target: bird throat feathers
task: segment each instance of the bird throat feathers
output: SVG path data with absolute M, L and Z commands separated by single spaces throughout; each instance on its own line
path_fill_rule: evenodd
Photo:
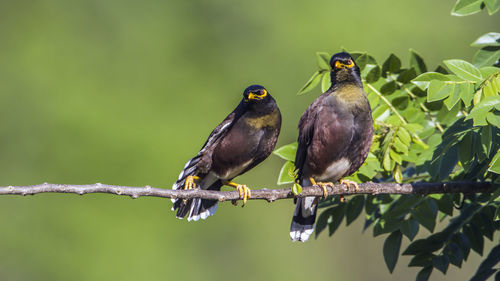
M 363 89 L 363 88 L 353 83 L 342 83 L 336 86 L 331 94 L 333 96 L 346 107 L 354 108 L 355 107 L 363 109 L 364 110 L 367 106 L 369 110 L 369 104 L 367 99 L 366 94 Z
M 254 128 L 273 127 L 279 126 L 280 122 L 280 115 L 279 111 L 275 109 L 269 113 L 263 115 L 255 116 L 250 116 L 245 120 L 248 125 Z

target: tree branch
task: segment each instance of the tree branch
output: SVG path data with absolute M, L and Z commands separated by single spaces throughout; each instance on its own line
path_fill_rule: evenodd
M 136 187 L 109 185 L 99 183 L 86 185 L 72 185 L 43 183 L 45 184 L 26 186 L 8 186 L 0 187 L 0 195 L 32 195 L 40 193 L 71 193 L 83 195 L 89 193 L 105 193 L 130 196 L 135 199 L 141 196 L 150 196 L 155 197 L 187 199 L 196 198 L 211 199 L 221 201 L 240 199 L 239 192 L 235 191 L 213 191 L 196 189 L 190 190 L 177 190 L 154 188 L 150 186 L 140 187 Z M 328 195 L 380 194 L 420 194 L 424 195 L 434 193 L 473 193 L 492 192 L 495 188 L 492 183 L 486 182 L 458 182 L 436 183 L 426 183 L 422 182 L 409 184 L 385 183 L 377 183 L 370 182 L 359 184 L 359 188 L 356 192 L 353 187 L 349 188 L 343 184 L 335 185 L 327 187 Z M 317 186 L 303 187 L 303 192 L 295 197 L 290 189 L 266 189 L 252 190 L 250 199 L 263 199 L 271 202 L 276 200 L 296 197 L 315 196 L 323 196 L 323 189 Z

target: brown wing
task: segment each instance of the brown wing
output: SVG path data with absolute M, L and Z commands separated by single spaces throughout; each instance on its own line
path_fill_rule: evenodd
M 301 117 L 299 123 L 298 127 L 299 131 L 297 152 L 295 158 L 295 166 L 298 171 L 298 179 L 301 179 L 304 165 L 307 157 L 307 151 L 309 146 L 312 141 L 314 133 L 317 114 L 321 108 L 321 104 L 329 92 L 322 95 L 315 100 L 307 109 Z
M 233 112 L 232 112 L 212 131 L 207 140 L 197 155 L 189 160 L 180 174 L 177 181 L 173 184 L 172 189 L 178 189 L 184 186 L 184 183 L 187 176 L 207 173 L 210 169 L 212 164 L 212 155 L 213 151 L 222 138 L 223 138 L 234 124 L 241 116 L 245 110 L 245 104 L 242 100 Z

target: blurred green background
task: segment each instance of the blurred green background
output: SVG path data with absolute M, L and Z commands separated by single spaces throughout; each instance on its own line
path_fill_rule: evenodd
M 277 100 L 284 119 L 278 146 L 294 141 L 297 133 L 296 125 L 301 114 L 318 93 L 297 97 L 295 93 L 316 69 L 315 51 L 338 52 L 341 47 L 370 52 L 382 61 L 393 51 L 407 60 L 409 47 L 415 49 L 426 58 L 432 69 L 443 59 L 456 58 L 471 59 L 474 51 L 468 44 L 484 33 L 498 30 L 499 17 L 480 14 L 463 18 L 449 16 L 454 1 L 263 1 L 96 1 L 55 1 L 0 1 L 0 185 L 25 185 L 46 182 L 79 184 L 100 182 L 116 185 L 170 187 L 187 160 L 197 152 L 210 132 L 238 103 L 246 86 L 256 83 L 264 85 Z M 418 269 L 406 267 L 409 259 L 401 258 L 393 275 L 389 274 L 382 258 L 383 237 L 372 238 L 370 233 L 362 234 L 362 220 L 348 228 L 342 227 L 331 239 L 325 234 L 304 244 L 291 243 L 288 234 L 293 207 L 290 199 L 271 203 L 252 201 L 244 208 L 222 203 L 216 216 L 198 223 L 176 220 L 169 200 L 156 198 L 133 199 L 109 195 L 40 194 L 32 197 L 0 196 L 0 280 L 306 280 L 413 280 Z M 238 180 L 254 188 L 276 188 L 276 180 L 282 161 L 273 156 Z M 462 272 L 452 267 L 445 280 L 465 280 L 477 268 L 479 257 L 472 253 Z M 432 280 L 444 280 L 442 273 L 433 272 Z

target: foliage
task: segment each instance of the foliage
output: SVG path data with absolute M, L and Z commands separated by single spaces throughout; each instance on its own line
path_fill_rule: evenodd
M 381 63 L 365 52 L 350 52 L 361 70 L 365 90 L 372 108 L 375 132 L 370 153 L 363 166 L 350 178 L 357 181 L 393 181 L 397 182 L 432 181 L 488 181 L 500 183 L 500 35 L 492 32 L 479 37 L 471 46 L 482 48 L 475 55 L 472 63 L 459 59 L 446 60 L 432 71 L 428 71 L 424 58 L 415 51 L 411 49 L 409 63 L 405 67 L 397 55 L 392 54 Z M 408 266 L 421 268 L 416 280 L 427 280 L 435 268 L 445 274 L 450 264 L 459 267 L 466 261 L 471 250 L 483 256 L 485 237 L 492 241 L 494 232 L 500 229 L 500 189 L 493 194 L 469 195 L 435 194 L 423 197 L 419 195 L 356 195 L 345 204 L 333 197 L 320 202 L 320 208 L 326 208 L 318 217 L 316 225 L 316 237 L 327 228 L 331 237 L 345 217 L 347 226 L 365 210 L 365 229 L 372 227 L 374 236 L 387 235 L 383 248 L 384 257 L 390 273 L 395 269 L 404 235 L 411 243 L 401 254 L 413 256 Z M 298 93 L 305 94 L 320 85 L 321 92 L 327 91 L 330 86 L 329 53 L 317 52 L 318 69 Z M 500 9 L 500 1 L 458 0 L 451 14 L 463 16 L 478 12 L 485 7 L 491 15 Z M 278 149 L 275 153 L 286 160 L 279 177 L 278 184 L 288 184 L 294 182 L 295 173 L 293 164 L 297 143 L 293 143 Z M 472 280 L 484 280 L 498 271 L 494 267 L 500 260 L 500 245 L 494 247 L 480 266 Z M 425 238 L 414 240 L 422 227 L 433 233 Z M 442 223 L 441 230 L 435 232 L 437 221 Z

